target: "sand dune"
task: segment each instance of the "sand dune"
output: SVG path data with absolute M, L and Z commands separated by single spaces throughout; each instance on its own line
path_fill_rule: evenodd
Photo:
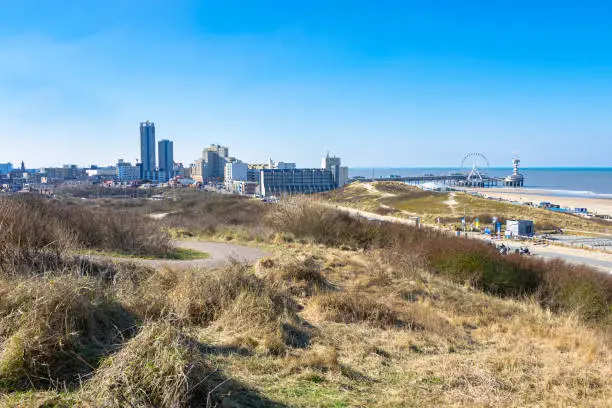
M 528 202 L 532 202 L 538 204 L 541 202 L 550 202 L 564 207 L 575 208 L 587 208 L 589 212 L 599 214 L 604 214 L 612 216 L 612 199 L 584 197 L 567 197 L 552 195 L 545 190 L 539 190 L 519 188 L 515 189 L 503 188 L 489 188 L 485 189 L 466 189 L 466 191 L 475 191 L 487 197 L 498 198 L 509 201 Z

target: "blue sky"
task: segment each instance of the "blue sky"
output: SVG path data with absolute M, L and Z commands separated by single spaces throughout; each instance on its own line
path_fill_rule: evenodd
M 138 122 L 154 120 L 158 137 L 174 139 L 175 159 L 188 163 L 199 157 L 201 149 L 212 142 L 230 146 L 230 153 L 246 161 L 282 160 L 315 167 L 326 150 L 341 156 L 349 166 L 457 166 L 465 153 L 476 151 L 486 154 L 493 165 L 508 165 L 513 152 L 518 151 L 525 166 L 612 166 L 612 1 L 354 1 L 284 0 L 238 1 L 123 0 L 89 1 L 0 0 L 0 162 L 25 160 L 28 167 L 74 163 L 81 165 L 114 163 L 119 157 L 133 161 L 138 155 Z

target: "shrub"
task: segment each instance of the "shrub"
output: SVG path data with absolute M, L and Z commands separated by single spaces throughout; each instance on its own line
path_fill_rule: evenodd
M 394 231 L 390 233 L 383 230 L 390 225 L 392 229 L 394 225 L 378 222 L 371 222 L 331 208 L 303 199 L 297 199 L 278 206 L 275 211 L 268 214 L 268 222 L 279 231 L 291 233 L 297 238 L 304 238 L 320 244 L 339 247 L 345 245 L 355 248 L 369 249 L 379 247 L 387 247 L 398 238 Z
M 576 265 L 571 265 L 558 261 L 542 262 L 540 267 L 545 271 L 538 296 L 542 304 L 554 310 L 571 311 L 575 312 L 586 320 L 592 322 L 598 322 L 612 326 L 612 280 L 610 275 L 603 272 L 595 271 L 587 267 Z
M 209 193 L 192 193 L 182 195 L 181 199 L 176 202 L 161 205 L 169 205 L 168 210 L 172 211 L 163 219 L 163 224 L 169 228 L 180 230 L 187 230 L 194 234 L 213 234 L 225 229 L 239 226 L 256 228 L 261 225 L 261 219 L 267 208 L 263 203 L 240 196 L 232 195 L 224 195 Z
M 122 252 L 137 255 L 160 255 L 171 251 L 170 238 L 154 221 L 139 214 L 131 214 L 120 212 L 108 213 L 92 210 L 80 204 L 44 199 L 37 196 L 24 195 L 13 198 L 0 199 L 0 243 L 4 249 L 11 248 L 19 250 L 23 254 L 34 251 L 53 251 L 59 254 L 76 247 Z
M 432 249 L 429 255 L 429 262 L 434 271 L 445 275 L 458 282 L 467 283 L 491 293 L 503 296 L 520 296 L 534 292 L 540 283 L 540 274 L 528 265 L 517 261 L 514 255 L 507 258 L 503 258 L 487 248 L 479 245 L 474 246 L 472 242 L 460 242 L 457 248 L 442 250 L 438 248 Z
M 55 207 L 49 206 L 41 199 L 26 195 L 15 198 L 0 198 L 0 260 L 4 269 L 12 262 L 26 261 L 40 251 L 52 252 L 56 254 L 62 254 L 76 245 L 76 239 L 69 231 L 64 220 L 58 216 Z

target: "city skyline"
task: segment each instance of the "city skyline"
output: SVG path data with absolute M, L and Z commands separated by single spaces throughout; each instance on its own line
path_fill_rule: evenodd
M 526 166 L 610 166 L 612 94 L 612 55 L 607 51 L 612 40 L 612 4 L 593 1 L 574 3 L 517 1 L 510 4 L 438 2 L 385 2 L 374 6 L 359 2 L 282 2 L 278 1 L 205 3 L 192 1 L 126 2 L 112 0 L 95 5 L 64 1 L 54 3 L 26 0 L 3 5 L 0 22 L 0 140 L 4 146 L 0 162 L 26 163 L 28 167 L 109 164 L 120 158 L 132 161 L 139 156 L 133 132 L 139 121 L 148 118 L 159 125 L 159 136 L 175 141 L 174 159 L 187 165 L 200 155 L 196 152 L 213 142 L 231 147 L 235 155 L 253 163 L 271 158 L 299 163 L 301 167 L 315 167 L 322 153 L 330 149 L 352 167 L 452 167 L 468 152 L 478 151 L 487 155 L 493 166 L 507 166 L 513 151 L 519 152 Z M 145 28 L 133 21 L 148 21 Z

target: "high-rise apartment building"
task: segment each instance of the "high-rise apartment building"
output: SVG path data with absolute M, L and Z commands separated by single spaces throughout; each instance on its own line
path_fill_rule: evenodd
M 206 179 L 223 181 L 224 177 L 225 167 L 226 163 L 230 161 L 229 152 L 229 148 L 214 144 L 203 150 L 203 158 L 206 163 L 206 166 L 204 178 Z
M 5 175 L 10 173 L 13 169 L 13 167 L 12 163 L 8 162 L 10 163 L 0 163 L 0 174 L 4 174 Z
M 174 176 L 174 171 L 173 148 L 173 142 L 165 139 L 158 142 L 158 153 L 159 159 L 158 163 L 159 171 L 159 177 L 160 181 L 167 181 Z
M 140 123 L 141 160 L 141 178 L 146 179 L 150 179 L 154 178 L 156 156 L 155 139 L 155 127 L 154 123 L 148 121 Z
M 225 165 L 236 160 L 229 156 L 229 148 L 213 144 L 203 150 L 201 159 L 196 160 L 191 167 L 191 174 L 194 180 L 202 182 L 213 181 L 223 181 L 225 177 Z
M 321 168 L 331 171 L 333 175 L 334 183 L 337 188 L 344 186 L 348 181 L 348 167 L 341 167 L 341 158 L 337 157 L 330 157 L 328 153 L 322 160 Z

